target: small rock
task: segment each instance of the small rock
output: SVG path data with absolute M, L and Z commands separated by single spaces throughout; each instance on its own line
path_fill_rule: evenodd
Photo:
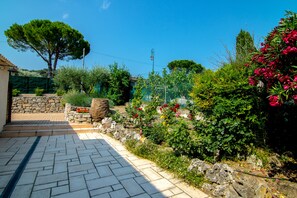
M 199 174 L 205 174 L 207 170 L 209 170 L 211 167 L 212 166 L 206 163 L 206 162 L 199 159 L 193 159 L 191 162 L 190 166 L 188 167 L 188 171 L 194 171 L 198 173 Z

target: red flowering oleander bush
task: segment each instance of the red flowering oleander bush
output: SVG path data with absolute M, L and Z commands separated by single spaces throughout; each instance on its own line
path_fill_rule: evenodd
M 287 17 L 281 20 L 278 25 L 265 39 L 259 52 L 255 53 L 251 61 L 250 65 L 255 67 L 253 74 L 249 79 L 249 85 L 255 86 L 263 84 L 269 95 L 268 99 L 270 106 L 277 107 L 281 106 L 285 102 L 293 102 L 297 104 L 297 13 L 288 12 Z
M 179 116 L 178 111 L 178 110 L 180 107 L 181 106 L 177 103 L 172 103 L 168 104 L 163 104 L 160 108 L 161 114 L 160 118 L 163 119 L 163 122 L 162 122 L 164 126 L 168 125 L 169 124 L 173 124 L 174 122 L 174 118 Z

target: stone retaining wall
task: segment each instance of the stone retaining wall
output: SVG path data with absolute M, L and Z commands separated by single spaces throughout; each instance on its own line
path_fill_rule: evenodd
M 61 96 L 20 96 L 16 97 L 13 97 L 12 108 L 12 113 L 62 113 L 64 112 L 64 108 L 62 104 L 61 103 Z
M 68 121 L 74 123 L 92 123 L 91 113 L 79 113 L 77 112 L 77 108 L 81 108 L 82 107 L 71 106 L 71 104 L 67 103 L 66 103 L 64 112 L 65 118 Z M 89 112 L 90 108 L 88 107 L 83 107 L 83 108 L 88 110 Z

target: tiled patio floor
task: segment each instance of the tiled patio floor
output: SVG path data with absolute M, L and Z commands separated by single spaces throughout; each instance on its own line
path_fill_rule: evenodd
M 101 133 L 92 132 L 92 133 L 75 134 L 52 136 L 42 136 L 25 168 L 11 195 L 13 198 L 24 197 L 32 197 L 45 198 L 54 197 L 77 198 L 92 197 L 96 198 L 103 197 L 119 198 L 124 197 L 180 197 L 182 198 L 193 197 L 201 198 L 210 197 L 198 189 L 191 187 L 167 172 L 159 168 L 153 163 L 147 160 L 142 159 L 132 154 L 125 149 L 121 143 Z M 19 138 L 0 138 L 0 193 L 2 193 L 23 159 L 33 144 L 37 137 L 23 137 Z

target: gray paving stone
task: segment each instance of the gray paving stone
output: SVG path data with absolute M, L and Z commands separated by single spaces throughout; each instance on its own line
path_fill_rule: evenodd
M 51 174 L 53 175 L 39 176 L 37 177 L 36 180 L 35 184 L 37 185 L 44 184 L 48 183 L 55 182 L 63 180 L 68 179 L 68 176 L 66 172 L 65 173 Z
M 109 162 L 113 160 L 114 160 L 116 159 L 112 156 L 108 156 L 104 157 L 100 157 L 92 158 L 93 163 L 97 164 L 98 162 L 98 164 L 101 163 L 105 162 Z
M 115 175 L 116 176 L 126 175 L 128 174 L 137 172 L 134 168 L 130 166 L 125 166 L 127 167 L 124 167 L 116 169 L 112 169 L 112 171 Z
M 91 198 L 110 198 L 110 195 L 108 193 L 104 193 L 104 194 L 94 196 Z
M 153 185 L 148 182 L 146 183 L 140 184 L 141 187 L 149 194 L 154 194 L 158 192 L 158 190 Z
M 59 194 L 68 193 L 69 191 L 69 186 L 67 185 L 63 185 L 65 186 L 60 186 L 52 188 L 52 196 L 59 195 Z
M 110 192 L 114 191 L 113 190 L 109 185 L 108 187 L 104 187 L 99 189 L 93 190 L 90 191 L 90 193 L 92 197 L 96 195 L 100 195 Z
M 33 184 L 28 184 L 30 185 L 21 185 L 19 186 L 17 185 L 11 195 L 11 198 L 29 197 L 30 197 L 31 192 L 33 187 Z
M 5 188 L 11 178 L 13 174 L 9 174 L 11 175 L 6 175 L 0 176 L 0 188 Z
M 135 176 L 135 175 L 131 173 L 132 174 L 122 175 L 117 177 L 119 181 L 120 180 L 123 180 L 131 178 L 134 178 Z
M 108 166 L 98 166 L 100 167 L 96 167 L 98 174 L 99 172 L 100 177 L 104 177 L 113 175 L 113 174 Z
M 92 161 L 90 157 L 91 156 L 79 156 L 79 159 L 81 164 L 85 164 L 92 163 Z
M 55 163 L 54 166 L 54 173 L 59 173 L 68 171 L 67 170 L 67 163 L 63 162 L 61 163 Z
M 146 193 L 138 195 L 137 196 L 133 196 L 133 198 L 151 198 L 151 196 L 150 196 Z
M 86 171 L 90 169 L 94 169 L 95 168 L 93 163 L 88 163 L 90 164 L 83 164 L 71 166 L 68 166 L 68 169 L 69 173 L 77 172 L 82 171 Z
M 114 185 L 112 186 L 113 190 L 118 190 L 123 188 L 123 185 L 119 184 Z
M 122 168 L 122 165 L 118 163 L 114 164 L 111 164 L 109 165 L 110 169 L 115 169 Z
M 134 179 L 138 184 L 142 184 L 147 182 L 149 181 L 142 176 L 137 176 L 139 177 L 135 177 Z
M 40 170 L 42 171 L 38 171 L 38 176 L 52 175 L 50 174 L 52 174 L 52 170 Z
M 88 198 L 90 197 L 88 192 L 85 188 L 85 190 L 82 190 L 68 193 L 60 194 L 62 195 L 53 196 L 53 198 Z
M 90 180 L 99 178 L 100 177 L 97 172 L 96 173 L 92 173 L 84 175 L 86 180 Z
M 26 167 L 26 168 L 30 169 L 31 168 L 41 168 L 39 167 L 43 168 L 41 167 L 53 166 L 53 161 L 46 161 L 42 162 L 37 162 L 33 163 L 29 162 Z
M 86 186 L 86 184 L 83 176 L 78 176 L 80 177 L 71 177 L 69 181 L 70 181 L 70 192 L 75 191 L 76 191 L 88 188 Z
M 58 186 L 68 185 L 69 183 L 69 181 L 67 180 L 63 180 L 65 181 L 60 181 L 58 182 Z
M 129 197 L 128 193 L 123 189 L 115 191 L 114 191 L 110 193 L 109 193 L 111 197 L 112 198 L 124 198 Z
M 33 184 L 35 180 L 37 173 L 38 172 L 31 172 L 29 173 L 23 173 L 20 178 L 17 184 L 18 185 Z
M 81 171 L 77 172 L 69 173 L 69 177 L 75 177 L 85 175 L 89 173 L 85 170 L 86 171 Z
M 153 198 L 165 198 L 170 196 L 167 196 L 159 192 L 160 193 L 157 193 L 153 195 L 150 196 Z
M 119 182 L 115 176 L 110 176 L 102 178 L 101 178 L 87 181 L 87 185 L 89 190 L 97 189 L 100 188 L 110 186 L 116 184 L 120 183 Z
M 57 182 L 54 182 L 50 183 L 41 185 L 37 185 L 35 184 L 33 188 L 33 191 L 43 190 L 44 189 L 49 189 L 53 187 L 56 187 L 57 186 Z
M 156 187 L 159 191 L 162 191 L 170 189 L 176 187 L 173 184 L 166 179 L 164 178 L 154 181 L 152 181 L 151 184 Z
M 77 154 L 70 154 L 72 155 L 68 155 L 56 156 L 55 161 L 55 162 L 59 161 L 72 159 L 77 158 L 78 158 Z
M 46 190 L 33 191 L 30 198 L 50 198 L 50 191 L 51 193 L 50 189 L 44 189 Z
M 129 179 L 125 180 L 122 180 L 121 183 L 130 196 L 134 196 L 139 194 L 144 193 L 144 191 L 140 186 L 134 179 Z

